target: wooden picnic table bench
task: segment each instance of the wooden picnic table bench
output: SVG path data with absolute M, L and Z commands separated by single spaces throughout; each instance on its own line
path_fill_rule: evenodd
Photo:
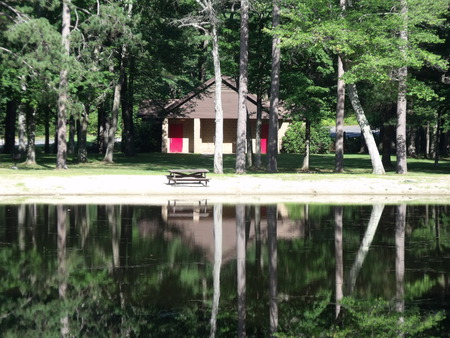
M 210 171 L 206 169 L 169 169 L 169 176 L 167 174 L 168 184 L 174 184 L 175 186 L 179 183 L 198 183 L 207 186 L 209 180 L 205 175 Z

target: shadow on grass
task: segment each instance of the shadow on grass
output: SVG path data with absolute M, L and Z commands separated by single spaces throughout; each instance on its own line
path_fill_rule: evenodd
M 114 163 L 108 164 L 103 162 L 103 155 L 97 154 L 89 154 L 87 163 L 79 163 L 70 155 L 67 162 L 70 169 L 79 170 L 85 173 L 91 171 L 99 171 L 103 174 L 114 171 L 119 171 L 124 174 L 153 174 L 165 173 L 170 169 L 205 168 L 213 172 L 214 168 L 214 158 L 212 154 L 183 154 L 141 153 L 133 157 L 129 157 L 119 152 L 114 154 Z M 433 160 L 419 159 L 408 159 L 408 169 L 410 173 L 435 174 L 450 174 L 450 159 L 442 159 L 436 167 Z M 370 158 L 365 154 L 346 154 L 344 161 L 345 174 L 370 174 L 372 170 Z M 323 155 L 311 155 L 310 160 L 310 168 L 308 173 L 317 174 L 332 173 L 334 168 L 334 154 L 325 154 Z M 303 163 L 303 156 L 298 154 L 278 154 L 278 173 L 299 173 Z M 22 162 L 16 165 L 22 170 L 50 170 L 56 167 L 56 154 L 45 154 L 39 147 L 36 152 L 36 165 L 26 165 Z M 235 174 L 235 154 L 225 154 L 223 158 L 223 168 L 225 174 Z M 15 164 L 10 154 L 0 154 L 0 168 L 10 168 Z M 246 171 L 250 174 L 268 174 L 266 170 L 267 156 L 261 155 L 262 167 L 258 169 L 252 167 Z M 395 173 L 395 167 L 384 169 L 389 173 Z M 395 158 L 391 159 L 395 166 Z

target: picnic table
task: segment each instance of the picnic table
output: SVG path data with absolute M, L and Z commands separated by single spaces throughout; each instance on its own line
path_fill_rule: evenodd
M 179 183 L 198 183 L 207 186 L 209 180 L 205 175 L 210 171 L 206 169 L 169 169 L 169 176 L 167 174 L 168 184 L 174 184 L 175 186 Z

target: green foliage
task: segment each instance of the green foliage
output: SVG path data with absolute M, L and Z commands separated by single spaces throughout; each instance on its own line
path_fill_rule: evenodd
M 294 153 L 305 154 L 305 125 L 301 122 L 293 122 L 289 127 L 282 141 L 282 152 L 289 153 Z M 332 141 L 329 132 L 329 128 L 325 127 L 311 127 L 310 154 L 324 154 L 329 152 L 331 148 Z
M 345 297 L 341 303 L 347 313 L 343 320 L 343 326 L 345 329 L 345 336 L 351 335 L 366 336 L 375 336 L 396 337 L 400 335 L 416 336 L 436 327 L 445 317 L 442 312 L 431 313 L 423 315 L 420 314 L 417 308 L 409 308 L 403 312 L 397 312 L 389 302 L 381 299 L 368 300 L 364 301 L 349 297 Z

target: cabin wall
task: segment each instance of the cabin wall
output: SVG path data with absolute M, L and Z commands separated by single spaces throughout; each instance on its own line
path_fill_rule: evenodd
M 214 154 L 215 124 L 215 119 L 184 119 L 171 118 L 165 120 L 163 124 L 163 143 L 162 152 L 171 154 L 170 143 L 171 145 L 170 124 L 182 124 L 183 128 L 182 143 L 183 141 L 182 153 L 191 153 Z M 224 119 L 223 134 L 223 154 L 231 154 L 235 153 L 236 147 L 236 141 L 237 119 Z M 278 132 L 279 148 L 281 148 L 281 142 L 282 138 L 285 134 L 289 124 L 288 122 L 280 122 L 280 126 Z M 250 120 L 250 126 L 252 137 L 252 143 L 253 151 L 256 151 L 255 143 L 256 127 L 256 120 Z M 269 123 L 265 119 L 263 125 Z

